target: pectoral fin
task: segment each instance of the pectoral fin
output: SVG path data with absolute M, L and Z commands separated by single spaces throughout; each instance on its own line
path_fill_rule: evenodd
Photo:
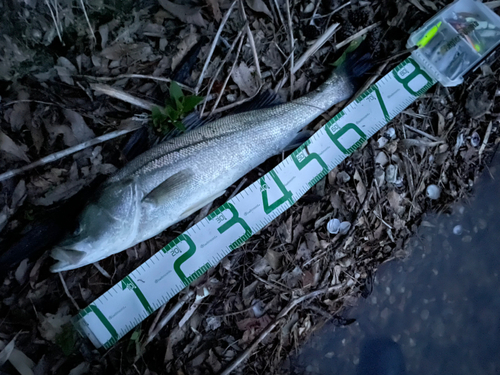
M 217 192 L 217 193 L 190 207 L 180 215 L 181 219 L 183 219 L 189 216 L 203 207 L 216 199 L 224 194 L 226 190 L 222 190 L 224 191 Z
M 193 178 L 193 173 L 189 170 L 183 170 L 176 173 L 168 178 L 154 189 L 142 199 L 142 202 L 156 205 L 160 205 L 171 196 L 172 192 L 177 191 L 185 186 L 189 183 L 189 179 Z

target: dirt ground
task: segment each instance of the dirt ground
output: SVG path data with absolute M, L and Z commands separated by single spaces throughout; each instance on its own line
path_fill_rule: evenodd
M 288 373 L 286 357 L 327 321 L 340 325 L 350 324 L 342 312 L 370 293 L 373 275 L 378 265 L 390 259 L 405 257 L 408 241 L 417 230 L 424 213 L 449 211 L 452 203 L 470 194 L 475 182 L 500 140 L 499 60 L 472 73 L 460 87 L 448 88 L 436 85 L 315 186 L 298 203 L 206 273 L 106 352 L 97 352 L 90 343 L 64 327 L 71 317 L 101 295 L 170 241 L 276 165 L 283 156 L 272 158 L 231 187 L 223 197 L 156 237 L 94 265 L 56 275 L 49 272 L 51 260 L 46 253 L 26 259 L 6 272 L 0 291 L 0 357 L 1 373 L 44 374 L 228 374 L 238 362 L 232 373 L 259 374 Z M 372 78 L 382 77 L 410 54 L 406 49 L 407 36 L 449 1 L 409 0 L 341 1 L 246 0 L 242 1 L 206 0 L 173 3 L 166 0 L 121 1 L 5 0 L 0 6 L 0 173 L 11 171 L 75 146 L 122 129 L 125 134 L 51 161 L 0 182 L 0 247 L 3 252 L 37 220 L 106 177 L 161 137 L 151 124 L 151 107 L 164 106 L 172 79 L 181 84 L 185 94 L 203 96 L 206 100 L 196 109 L 203 114 L 223 115 L 269 88 L 286 100 L 298 97 L 320 85 L 355 33 L 368 37 L 376 65 Z M 329 234 L 325 224 L 334 217 L 352 224 L 347 234 Z M 310 46 L 336 22 L 340 25 L 315 53 L 308 55 Z M 340 104 L 309 126 L 316 130 L 341 109 Z M 158 333 L 159 321 L 182 300 L 182 307 Z M 439 185 L 440 197 L 434 201 L 425 195 L 428 185 Z M 75 210 L 58 210 L 59 224 L 72 219 Z M 291 75 L 302 56 L 307 56 L 303 65 Z M 201 296 L 206 288 L 210 293 L 195 303 L 195 294 Z M 498 1 L 488 4 L 498 13 Z M 388 171 L 397 173 L 388 179 Z

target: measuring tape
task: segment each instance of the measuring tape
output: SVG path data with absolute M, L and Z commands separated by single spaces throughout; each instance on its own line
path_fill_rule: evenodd
M 412 58 L 408 58 L 361 95 L 353 102 L 333 118 L 279 165 L 172 241 L 138 268 L 83 310 L 74 319 L 75 325 L 80 332 L 88 337 L 97 348 L 109 348 L 136 326 L 210 268 L 215 266 L 227 255 L 289 208 L 313 186 L 392 119 L 436 83 Z

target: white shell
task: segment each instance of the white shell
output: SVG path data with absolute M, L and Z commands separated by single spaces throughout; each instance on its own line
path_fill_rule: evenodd
M 327 223 L 327 231 L 332 234 L 336 234 L 339 233 L 340 228 L 341 224 L 339 220 L 336 218 L 334 218 Z
M 385 171 L 385 178 L 388 183 L 395 183 L 397 179 L 397 168 L 396 166 L 391 164 L 392 165 L 388 165 Z
M 348 232 L 351 227 L 351 223 L 346 221 L 345 221 L 340 224 L 340 234 L 344 235 L 348 233 Z
M 427 197 L 428 197 L 433 200 L 435 200 L 439 199 L 441 193 L 441 189 L 436 185 L 432 184 L 427 187 L 426 192 Z
M 453 229 L 453 233 L 456 235 L 461 235 L 463 233 L 463 229 L 461 225 L 456 225 Z
M 385 152 L 381 151 L 377 154 L 377 155 L 375 159 L 375 163 L 380 165 L 380 166 L 384 167 L 388 164 L 389 160 Z
M 390 127 L 384 134 L 384 138 L 385 137 L 390 140 L 392 140 L 396 137 L 396 133 L 394 128 Z
M 379 148 L 383 148 L 388 142 L 388 139 L 385 137 L 384 136 L 380 137 L 377 141 L 378 145 Z
M 474 131 L 471 137 L 471 143 L 473 147 L 478 147 L 480 145 L 481 139 L 479 135 L 476 131 Z

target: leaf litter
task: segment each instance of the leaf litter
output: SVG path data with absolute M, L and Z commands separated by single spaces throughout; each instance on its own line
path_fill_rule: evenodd
M 48 368 L 54 374 L 112 373 L 137 374 L 184 373 L 194 374 L 258 372 L 264 374 L 289 373 L 287 356 L 328 320 L 346 325 L 345 311 L 367 293 L 365 287 L 380 263 L 405 256 L 409 239 L 429 212 L 448 213 L 453 202 L 471 195 L 474 182 L 499 142 L 498 68 L 498 60 L 488 69 L 477 70 L 461 87 L 446 89 L 436 85 L 307 193 L 299 202 L 190 285 L 193 296 L 186 289 L 101 356 L 86 340 L 79 341 L 63 328 L 69 317 L 78 313 L 68 297 L 85 307 L 193 223 L 190 217 L 157 237 L 99 263 L 103 273 L 93 266 L 64 273 L 64 286 L 56 275 L 48 274 L 48 257 L 25 261 L 8 272 L 1 287 L 2 347 L 8 347 L 20 373 L 32 373 L 34 368 Z M 263 90 L 272 88 L 288 99 L 315 89 L 326 77 L 332 63 L 342 56 L 336 45 L 376 22 L 382 22 L 369 31 L 379 61 L 387 60 L 383 75 L 405 57 L 391 58 L 405 50 L 407 35 L 447 2 L 384 0 L 357 3 L 238 0 L 220 34 L 218 30 L 233 2 L 221 0 L 175 2 L 162 0 L 145 8 L 126 2 L 112 12 L 95 2 L 85 10 L 98 40 L 94 43 L 82 8 L 73 8 L 66 2 L 34 2 L 23 11 L 11 2 L 2 14 L 0 47 L 7 53 L 0 63 L 0 78 L 8 83 L 0 93 L 0 172 L 9 170 L 118 129 L 122 122 L 146 111 L 113 97 L 92 93 L 91 83 L 108 83 L 112 88 L 162 107 L 171 85 L 157 78 L 173 78 L 174 68 L 188 72 L 186 83 L 194 92 L 201 76 L 199 95 L 207 95 L 206 112 L 234 107 Z M 48 206 L 56 205 L 85 187 L 101 174 L 107 175 L 123 165 L 121 154 L 127 135 L 64 158 L 1 183 L 0 209 L 0 246 Z M 282 159 L 276 156 L 248 174 L 240 190 L 272 168 Z M 340 23 L 334 34 L 308 57 L 306 52 L 334 23 Z M 339 106 L 311 125 L 315 130 L 339 111 Z M 291 62 L 307 57 L 291 81 Z M 208 214 L 225 201 L 237 185 L 213 204 Z M 185 298 L 178 311 L 165 321 L 164 317 Z M 241 50 L 230 47 L 241 34 Z M 20 39 L 15 21 L 28 37 Z M 290 44 L 289 13 L 294 43 Z M 239 8 L 244 6 L 246 22 Z

